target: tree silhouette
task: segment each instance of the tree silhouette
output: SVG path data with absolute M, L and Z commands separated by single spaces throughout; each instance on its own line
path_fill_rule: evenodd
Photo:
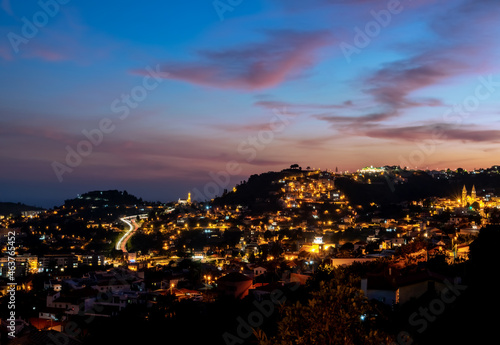
M 480 204 L 476 201 L 472 203 L 471 206 L 475 211 L 478 211 L 480 208 Z
M 251 263 L 255 263 L 255 259 L 256 260 L 254 252 L 251 252 L 249 256 L 248 261 Z
M 261 345 L 327 345 L 340 344 L 344 345 L 357 344 L 373 344 L 390 343 L 390 337 L 382 332 L 374 329 L 373 324 L 375 311 L 363 295 L 361 290 L 353 286 L 338 284 L 335 280 L 327 282 L 320 282 L 319 291 L 312 292 L 312 297 L 304 304 L 297 302 L 293 305 L 285 306 L 282 312 L 283 318 L 278 323 L 277 335 L 269 339 L 263 332 L 256 331 L 256 335 Z

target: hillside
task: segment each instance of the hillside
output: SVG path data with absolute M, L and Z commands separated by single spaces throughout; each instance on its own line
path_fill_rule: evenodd
M 251 175 L 248 181 L 242 181 L 239 185 L 235 186 L 234 190 L 229 192 L 225 192 L 222 196 L 215 198 L 212 203 L 216 206 L 225 205 L 241 205 L 246 206 L 253 210 L 257 211 L 261 209 L 266 210 L 274 209 L 279 207 L 278 200 L 279 199 L 278 192 L 281 187 L 277 182 L 285 175 L 284 172 L 268 172 L 257 175 Z
M 386 205 L 415 200 L 419 200 L 434 197 L 460 197 L 464 184 L 469 192 L 474 184 L 479 195 L 489 193 L 500 194 L 500 174 L 493 174 L 489 172 L 470 174 L 466 172 L 451 174 L 444 178 L 436 178 L 424 171 L 399 172 L 399 177 L 403 177 L 405 182 L 395 182 L 394 175 L 368 175 L 361 177 L 355 175 L 351 176 L 337 175 L 335 179 L 335 186 L 344 194 L 351 204 L 358 205 L 367 205 L 374 203 L 381 205 Z M 303 176 L 307 175 L 311 178 L 318 178 L 309 171 L 287 169 L 280 172 L 269 172 L 250 176 L 249 181 L 244 181 L 235 186 L 234 190 L 225 193 L 213 201 L 213 205 L 241 205 L 246 206 L 253 210 L 279 208 L 278 200 L 281 194 L 280 190 L 282 185 L 278 181 L 286 176 Z
M 27 205 L 17 202 L 19 203 L 7 202 L 0 202 L 0 215 L 9 215 L 11 214 L 16 215 L 20 215 L 22 212 L 27 211 L 31 211 L 44 210 L 43 208 Z
M 118 206 L 131 205 L 142 204 L 143 202 L 142 198 L 138 198 L 130 194 L 127 191 L 110 190 L 106 191 L 93 191 L 82 194 L 73 199 L 65 200 L 65 207 L 87 207 L 91 206 L 100 207 L 114 207 Z

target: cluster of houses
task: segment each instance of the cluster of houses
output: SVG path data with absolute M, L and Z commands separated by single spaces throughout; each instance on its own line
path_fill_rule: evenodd
M 179 212 L 168 211 L 168 217 L 161 219 L 154 216 L 145 221 L 141 231 L 148 235 L 159 231 L 169 235 L 162 248 L 170 254 L 162 256 L 155 252 L 141 253 L 128 253 L 125 260 L 115 260 L 96 253 L 81 254 L 17 255 L 15 272 L 19 282 L 18 289 L 33 289 L 32 281 L 20 279 L 35 273 L 45 273 L 51 277 L 42 286 L 47 300 L 27 319 L 17 320 L 17 333 L 28 327 L 46 330 L 60 331 L 71 317 L 112 317 L 118 315 L 131 305 L 136 305 L 145 310 L 152 308 L 164 297 L 196 302 L 213 300 L 216 296 L 241 299 L 248 296 L 260 300 L 274 291 L 288 284 L 306 284 L 320 262 L 329 262 L 333 267 L 348 266 L 356 262 L 368 262 L 383 258 L 392 258 L 403 245 L 424 240 L 426 246 L 393 260 L 393 264 L 382 273 L 368 274 L 361 279 L 361 288 L 367 297 L 389 305 L 402 304 L 429 291 L 441 292 L 446 296 L 450 284 L 460 284 L 456 277 L 446 277 L 423 269 L 402 275 L 399 270 L 407 265 L 429 260 L 438 255 L 444 255 L 450 263 L 468 259 L 470 239 L 478 234 L 482 226 L 492 221 L 485 208 L 497 208 L 500 199 L 488 194 L 478 197 L 474 188 L 469 197 L 466 191 L 456 200 L 435 198 L 429 203 L 414 201 L 403 205 L 405 210 L 420 205 L 420 213 L 414 212 L 398 219 L 384 218 L 373 212 L 371 219 L 362 216 L 355 205 L 350 205 L 343 194 L 334 187 L 335 176 L 328 172 L 306 172 L 279 179 L 282 210 L 250 212 L 243 206 L 213 207 L 209 205 L 193 205 L 190 196 L 185 200 L 179 200 Z M 181 237 L 193 229 L 201 230 L 206 240 L 200 247 L 182 245 L 183 258 L 176 256 Z M 241 237 L 230 247 L 225 239 L 226 231 L 241 232 Z M 7 257 L 0 257 L 0 278 L 8 274 Z M 80 267 L 86 267 L 88 273 L 76 277 L 68 273 Z M 371 167 L 362 172 L 368 176 L 385 173 Z M 444 221 L 435 217 L 446 212 L 452 214 Z M 194 262 L 202 268 L 197 272 L 187 261 Z M 104 270 L 102 265 L 114 263 L 114 268 Z M 342 235 L 348 235 L 355 239 L 351 241 L 343 239 Z M 7 284 L 0 287 L 6 295 Z M 479 215 L 480 221 L 472 220 Z

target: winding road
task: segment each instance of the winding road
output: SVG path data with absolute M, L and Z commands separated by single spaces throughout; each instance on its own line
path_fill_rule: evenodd
M 126 249 L 126 245 L 128 241 L 139 227 L 139 226 L 136 222 L 137 216 L 141 219 L 149 218 L 147 214 L 141 214 L 120 218 L 121 221 L 127 224 L 129 228 L 117 242 L 115 248 L 116 250 L 120 250 L 124 253 L 129 253 Z M 165 212 L 169 213 L 175 210 L 175 208 L 170 208 Z
M 139 227 L 134 219 L 138 216 L 129 216 L 131 217 L 120 218 L 120 220 L 127 224 L 129 228 L 119 240 L 116 245 L 115 247 L 117 250 L 121 250 L 123 253 L 127 253 L 126 246 L 127 242 L 134 233 Z

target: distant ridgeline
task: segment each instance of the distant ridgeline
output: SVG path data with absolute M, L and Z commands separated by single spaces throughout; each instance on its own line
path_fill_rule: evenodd
M 106 191 L 93 191 L 82 194 L 73 199 L 65 200 L 65 206 L 82 207 L 94 206 L 98 207 L 102 207 L 106 206 L 111 207 L 125 205 L 129 205 L 142 204 L 143 202 L 142 198 L 138 198 L 130 194 L 127 191 L 110 190 Z
M 405 201 L 418 200 L 433 197 L 448 197 L 461 196 L 464 185 L 470 190 L 474 185 L 478 194 L 485 194 L 490 193 L 500 195 L 500 174 L 488 172 L 480 173 L 454 172 L 446 174 L 441 174 L 437 177 L 425 171 L 409 171 L 396 174 L 390 174 L 380 175 L 376 177 L 366 175 L 364 180 L 354 179 L 350 176 L 341 177 L 337 177 L 334 184 L 343 192 L 351 203 L 356 204 L 368 204 L 372 202 L 379 204 L 397 203 Z
M 35 211 L 44 211 L 44 209 L 43 208 L 27 205 L 21 203 L 5 202 L 0 202 L 0 215 L 8 216 L 9 215 L 15 215 L 15 216 L 24 214 L 22 213 L 24 212 Z
M 230 191 L 225 190 L 222 196 L 216 197 L 213 201 L 213 205 L 217 206 L 224 205 L 238 205 L 247 206 L 254 209 L 265 205 L 267 209 L 273 206 L 278 206 L 277 202 L 279 198 L 277 194 L 281 187 L 277 182 L 287 174 L 283 172 L 269 172 L 260 174 L 251 175 L 248 181 L 242 181 L 238 184 Z
M 500 169 L 495 168 L 470 173 L 462 169 L 455 171 L 441 171 L 437 174 L 428 171 L 418 170 L 407 170 L 398 169 L 385 171 L 384 173 L 368 171 L 350 174 L 329 173 L 335 181 L 334 185 L 344 194 L 351 204 L 360 205 L 367 205 L 371 203 L 384 204 L 389 204 L 435 197 L 447 197 L 460 196 L 464 185 L 470 189 L 474 185 L 479 194 L 491 193 L 500 195 Z M 254 210 L 260 209 L 279 208 L 280 191 L 282 184 L 280 180 L 292 176 L 313 179 L 318 178 L 326 173 L 318 171 L 291 167 L 280 172 L 269 172 L 251 176 L 247 181 L 242 181 L 231 190 L 225 190 L 223 194 L 215 198 L 212 203 L 216 206 L 225 205 L 242 205 Z

